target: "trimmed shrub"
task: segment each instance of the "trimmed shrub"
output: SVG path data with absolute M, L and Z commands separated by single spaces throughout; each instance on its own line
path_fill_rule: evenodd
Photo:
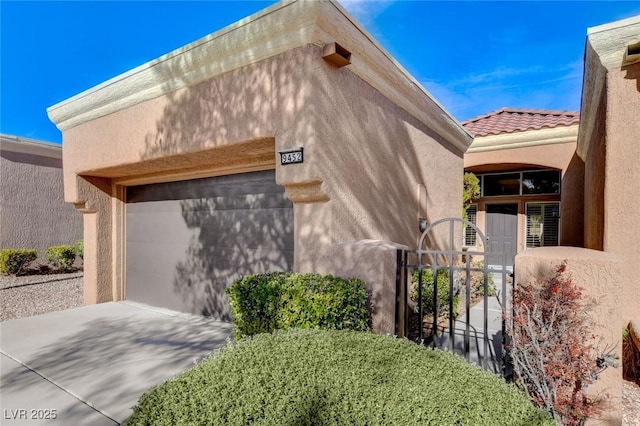
M 437 283 L 437 300 L 438 316 L 436 320 L 436 330 L 433 329 L 434 301 L 433 268 L 425 267 L 422 271 L 423 290 L 422 295 L 423 319 L 418 318 L 414 314 L 418 313 L 419 306 L 418 301 L 419 297 L 418 286 L 419 270 L 413 270 L 411 277 L 410 297 L 415 311 L 410 316 L 408 335 L 414 340 L 418 339 L 420 326 L 423 330 L 423 338 L 429 339 L 434 333 L 438 334 L 445 331 L 449 325 L 450 298 L 453 301 L 453 319 L 464 313 L 464 303 L 460 305 L 460 300 L 466 301 L 466 270 L 454 271 L 453 294 L 450 294 L 449 269 L 439 269 Z M 474 305 L 482 300 L 484 296 L 484 273 L 480 271 L 471 271 L 469 275 L 470 281 L 470 304 Z M 487 297 L 497 296 L 496 286 L 492 274 L 488 273 Z M 483 261 L 471 262 L 472 269 L 483 269 Z M 458 267 L 463 266 L 458 263 Z
M 261 333 L 268 333 L 278 328 L 279 313 L 283 308 L 282 296 L 286 273 L 272 273 L 270 274 L 263 274 L 247 275 L 233 283 L 225 292 L 229 297 L 230 307 L 234 325 L 234 333 L 238 339 L 245 335 L 249 336 Z
M 20 249 L 0 249 L 0 273 L 4 274 L 17 275 L 24 271 L 37 257 L 37 250 L 24 248 Z
M 437 298 L 438 316 L 444 318 L 449 318 L 449 309 L 450 291 L 449 274 L 447 270 L 441 270 L 438 272 L 437 285 Z M 423 288 L 422 297 L 423 311 L 425 315 L 432 315 L 434 312 L 434 305 L 433 301 L 434 293 L 434 284 L 433 270 L 429 268 L 422 269 L 422 278 Z M 419 270 L 413 270 L 412 277 L 413 290 L 411 294 L 412 300 L 417 304 L 419 295 L 418 290 Z M 459 298 L 457 293 L 453 295 L 453 306 L 454 318 L 457 317 Z M 456 292 L 455 283 L 454 284 L 454 293 Z
M 84 251 L 84 247 L 83 240 L 77 240 L 75 243 L 75 249 L 76 255 L 79 259 L 83 260 Z
M 328 275 L 277 272 L 273 273 L 248 275 L 234 282 L 225 292 L 229 295 L 232 316 L 235 328 L 236 338 L 271 332 L 277 329 L 300 328 L 344 329 L 365 331 L 369 329 L 370 312 L 367 306 L 367 294 L 364 281 L 357 279 L 345 279 Z
M 71 270 L 73 266 L 75 260 L 76 254 L 75 247 L 70 245 L 64 245 L 60 246 L 56 246 L 48 247 L 45 253 L 48 260 L 55 268 L 63 272 L 67 272 Z
M 404 340 L 362 332 L 344 331 L 302 330 L 298 329 L 264 334 L 234 342 L 213 354 L 209 359 L 171 380 L 148 391 L 141 397 L 125 425 L 151 425 L 158 426 L 184 424 L 237 425 L 259 424 L 264 426 L 277 425 L 481 425 L 554 425 L 549 415 L 535 408 L 523 393 L 496 376 L 465 363 L 460 357 L 447 352 L 429 349 Z
M 484 294 L 484 273 L 479 271 L 472 271 L 470 274 L 470 285 L 472 293 L 472 297 L 481 298 Z M 488 275 L 487 294 L 489 296 L 497 296 L 497 291 L 493 275 L 490 270 Z M 482 269 L 484 266 L 484 261 L 475 261 L 470 264 L 472 268 Z M 463 271 L 460 278 L 462 283 L 464 283 L 466 278 L 466 271 Z

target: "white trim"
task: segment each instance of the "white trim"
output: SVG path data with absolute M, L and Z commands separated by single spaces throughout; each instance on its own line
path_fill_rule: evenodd
M 617 21 L 588 29 L 585 48 L 584 71 L 581 100 L 581 123 L 578 138 L 577 152 L 580 158 L 586 161 L 588 157 L 594 129 L 598 122 L 597 113 L 601 103 L 606 84 L 606 77 L 608 70 L 622 68 L 625 64 L 627 47 L 640 41 L 640 15 L 626 19 Z
M 577 123 L 569 126 L 560 126 L 552 128 L 548 128 L 495 135 L 482 136 L 476 137 L 467 151 L 467 154 L 473 153 L 507 149 L 512 149 L 554 144 L 573 143 L 577 142 L 579 127 Z
M 625 64 L 625 54 L 627 47 L 640 41 L 640 15 L 594 27 L 588 28 L 587 33 L 588 42 L 592 45 L 597 54 L 602 65 L 608 70 L 619 68 Z
M 267 59 L 298 47 L 314 44 L 320 46 L 337 41 L 352 53 L 352 64 L 346 67 L 463 153 L 473 141 L 471 135 L 338 4 L 333 0 L 306 1 L 296 0 L 290 2 L 280 2 L 212 34 L 156 59 L 48 108 L 49 118 L 63 131 L 143 102 L 215 77 L 227 72 Z

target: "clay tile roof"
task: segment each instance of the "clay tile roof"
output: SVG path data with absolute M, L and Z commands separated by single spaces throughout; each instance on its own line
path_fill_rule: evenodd
M 579 120 L 579 112 L 546 110 L 526 109 L 503 108 L 484 115 L 464 121 L 462 125 L 475 137 L 481 136 L 494 135 L 546 128 L 553 128 L 559 126 L 567 126 L 578 124 Z

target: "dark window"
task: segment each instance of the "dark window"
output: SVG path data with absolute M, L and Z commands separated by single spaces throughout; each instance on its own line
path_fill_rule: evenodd
M 484 175 L 483 180 L 483 196 L 520 195 L 520 173 L 505 173 L 507 174 Z
M 523 172 L 522 189 L 522 195 L 531 194 L 560 194 L 560 171 L 544 170 L 546 171 L 537 171 Z

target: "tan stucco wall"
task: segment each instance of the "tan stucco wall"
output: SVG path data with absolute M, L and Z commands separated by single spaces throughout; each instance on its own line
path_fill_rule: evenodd
M 582 119 L 578 141 L 578 153 L 585 162 L 585 246 L 614 254 L 623 259 L 622 303 L 619 308 L 628 320 L 640 317 L 640 287 L 637 282 L 640 271 L 640 249 L 637 242 L 640 237 L 640 224 L 636 215 L 637 194 L 636 185 L 640 178 L 640 145 L 637 138 L 640 133 L 640 123 L 637 118 L 640 113 L 640 63 L 637 56 L 629 56 L 628 47 L 640 41 L 640 15 L 589 29 L 585 47 L 585 69 L 582 94 L 581 111 Z
M 551 144 L 541 144 L 533 145 L 517 148 L 507 148 L 467 153 L 464 158 L 464 165 L 465 169 L 484 165 L 518 164 L 531 165 L 535 165 L 543 167 L 565 170 L 569 165 L 576 148 L 576 140 L 571 142 Z M 482 142 L 482 137 L 478 137 L 474 139 L 474 144 Z M 493 171 L 496 169 L 490 169 L 489 171 Z
M 90 303 L 122 298 L 123 243 L 121 185 L 145 183 L 240 172 L 275 167 L 277 182 L 285 187 L 294 204 L 295 236 L 295 270 L 333 273 L 354 271 L 352 260 L 343 249 L 338 256 L 333 245 L 367 239 L 383 240 L 415 247 L 418 237 L 418 216 L 431 220 L 460 215 L 462 178 L 462 152 L 446 146 L 442 139 L 426 126 L 398 107 L 346 68 L 336 68 L 323 60 L 320 46 L 307 45 L 190 87 L 133 106 L 64 131 L 65 195 L 67 201 L 78 204 L 85 212 L 85 243 L 87 255 L 96 254 L 95 264 L 85 263 L 85 302 Z M 280 167 L 275 151 L 303 145 L 305 158 L 303 164 Z M 419 183 L 427 187 L 422 205 L 419 209 Z M 78 175 L 105 178 L 92 183 Z M 380 262 L 373 255 L 370 262 Z
M 584 247 L 596 250 L 603 250 L 604 240 L 605 195 L 605 171 L 607 146 L 606 145 L 606 99 L 604 91 L 598 100 L 597 111 L 592 136 L 588 142 L 589 146 L 589 154 L 585 161 L 585 175 L 584 200 L 585 204 L 584 217 Z
M 315 235 L 320 239 L 328 237 L 332 244 L 364 239 L 385 240 L 415 247 L 418 237 L 418 217 L 425 217 L 431 222 L 444 217 L 459 216 L 461 203 L 462 171 L 462 153 L 447 149 L 443 141 L 424 125 L 399 108 L 347 69 L 337 69 L 321 61 L 312 60 L 313 91 L 309 114 L 316 117 L 317 141 L 309 150 L 309 158 L 318 165 L 312 176 L 323 179 L 323 189 L 331 199 L 329 215 L 311 216 L 302 220 L 301 232 L 307 235 Z M 308 250 L 296 247 L 296 259 L 298 268 L 312 270 L 319 267 L 314 246 L 307 245 Z M 283 184 L 300 180 L 300 173 L 305 166 L 278 167 L 278 180 Z M 419 184 L 426 188 L 423 205 L 419 207 Z M 322 222 L 313 220 L 322 217 Z
M 518 252 L 525 249 L 526 222 L 525 211 L 525 203 L 530 202 L 560 201 L 560 245 L 581 246 L 583 242 L 583 184 L 584 164 L 575 152 L 577 144 L 575 140 L 563 143 L 535 144 L 517 148 L 504 148 L 508 141 L 502 144 L 500 149 L 489 149 L 479 152 L 467 152 L 464 157 L 464 165 L 465 171 L 472 171 L 476 173 L 523 170 L 541 167 L 561 170 L 561 196 L 486 197 L 478 201 L 478 212 L 477 223 L 479 228 L 485 232 L 485 207 L 487 203 L 518 203 L 518 227 L 517 242 Z M 472 147 L 477 143 L 482 144 L 483 138 L 479 137 L 474 140 Z M 532 131 L 533 136 L 540 131 Z M 535 135 L 528 139 L 535 140 Z
M 640 258 L 640 222 L 635 208 L 638 202 L 637 184 L 640 180 L 640 119 L 640 62 L 620 70 L 610 70 L 607 77 L 606 154 L 604 193 L 604 224 L 603 247 L 605 251 L 620 256 L 624 261 L 623 306 L 627 319 L 640 318 Z
M 332 245 L 330 251 L 326 251 L 326 257 L 320 266 L 326 268 L 326 271 L 338 276 L 349 277 L 358 277 L 368 282 L 368 289 L 370 297 L 370 306 L 372 310 L 372 328 L 382 334 L 396 334 L 395 325 L 396 293 L 397 251 L 410 249 L 406 246 L 375 240 L 361 240 L 358 241 Z
M 73 244 L 82 237 L 82 216 L 71 205 L 64 203 L 62 172 L 61 149 L 48 146 L 41 148 L 34 144 L 25 144 L 18 141 L 4 140 L 4 135 L 0 141 L 0 248 L 32 248 L 38 250 L 39 256 L 37 262 L 47 264 L 45 253 L 48 246 Z M 27 153 L 32 146 L 37 150 L 46 151 L 45 155 Z
M 622 330 L 628 321 L 620 307 L 625 303 L 623 293 L 619 290 L 626 285 L 623 275 L 624 261 L 622 257 L 599 251 L 572 247 L 550 247 L 526 250 L 516 256 L 515 279 L 516 283 L 525 285 L 535 281 L 552 277 L 560 264 L 565 262 L 567 266 L 566 272 L 577 285 L 583 288 L 583 295 L 588 302 L 593 304 L 589 311 L 594 327 L 593 332 L 603 340 L 598 344 L 598 349 L 613 348 L 616 356 L 621 356 L 622 344 L 621 346 Z M 597 419 L 591 420 L 587 424 L 620 425 L 621 423 L 622 367 L 617 368 L 608 368 L 600 374 L 597 381 L 587 389 L 591 395 L 609 395 L 609 405 L 605 413 Z

